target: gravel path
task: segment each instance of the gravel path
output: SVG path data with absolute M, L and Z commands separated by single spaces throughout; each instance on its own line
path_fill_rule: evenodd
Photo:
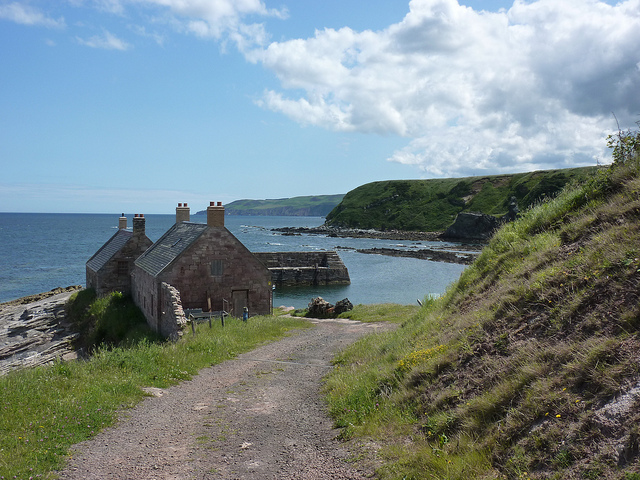
M 303 480 L 368 478 L 372 472 L 360 471 L 345 460 L 350 454 L 335 438 L 337 434 L 320 395 L 321 379 L 331 368 L 329 362 L 337 352 L 365 334 L 392 327 L 384 324 L 367 324 L 346 320 L 314 320 L 315 327 L 297 332 L 283 340 L 261 347 L 222 364 L 203 370 L 191 380 L 165 390 L 148 389 L 153 395 L 134 408 L 125 412 L 116 426 L 79 445 L 66 469 L 59 474 L 62 479 L 297 479 Z

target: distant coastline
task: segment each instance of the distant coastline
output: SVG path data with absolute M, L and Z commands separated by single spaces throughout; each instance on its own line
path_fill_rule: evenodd
M 249 216 L 299 216 L 324 217 L 330 213 L 344 198 L 344 194 L 337 195 L 322 195 L 260 200 L 251 200 L 247 199 L 235 201 L 225 205 L 225 209 L 226 215 Z M 204 210 L 196 213 L 197 215 L 206 213 Z

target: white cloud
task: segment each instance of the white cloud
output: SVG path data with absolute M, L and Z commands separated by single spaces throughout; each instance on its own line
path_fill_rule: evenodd
M 39 10 L 28 5 L 25 5 L 15 2 L 2 5 L 0 5 L 0 17 L 23 25 L 38 26 L 42 26 L 50 28 L 65 28 L 65 23 L 64 18 L 53 19 L 47 16 Z
M 592 164 L 603 159 L 606 132 L 616 128 L 611 111 L 629 125 L 640 115 L 640 33 L 640 0 L 627 0 L 614 6 L 595 0 L 562 0 L 515 1 L 511 9 L 496 13 L 478 12 L 458 4 L 456 0 L 413 0 L 405 19 L 380 31 L 357 32 L 348 28 L 319 30 L 312 38 L 278 42 L 247 54 L 248 60 L 261 63 L 277 75 L 284 91 L 266 91 L 260 104 L 300 122 L 334 130 L 399 135 L 410 139 L 406 148 L 396 152 L 389 160 L 416 166 L 431 177 L 494 171 L 510 171 Z
M 123 51 L 129 49 L 131 45 L 105 30 L 101 35 L 96 35 L 86 39 L 76 37 L 76 40 L 82 45 L 94 48 L 113 50 L 119 50 Z
M 286 8 L 275 9 L 267 8 L 263 0 L 66 0 L 75 7 L 92 6 L 101 11 L 124 17 L 131 17 L 135 8 L 144 13 L 144 21 L 150 21 L 157 25 L 165 25 L 181 33 L 191 34 L 202 38 L 218 40 L 224 43 L 230 40 L 242 51 L 259 46 L 264 46 L 267 42 L 268 36 L 262 24 L 250 22 L 251 17 L 261 19 L 266 17 L 285 18 L 289 15 Z M 152 37 L 161 45 L 165 37 L 159 33 L 148 34 L 145 27 L 131 24 L 130 28 L 142 35 Z
M 125 0 L 121 3 L 135 3 L 160 8 L 164 14 L 170 15 L 170 22 L 177 26 L 183 31 L 205 38 L 210 38 L 218 40 L 228 37 L 236 43 L 241 50 L 258 45 L 263 45 L 266 41 L 267 36 L 263 26 L 258 23 L 250 23 L 245 20 L 250 17 L 266 17 L 287 18 L 287 10 L 283 8 L 279 9 L 269 9 L 262 0 Z
M 152 39 L 158 46 L 163 46 L 165 42 L 165 36 L 161 34 L 154 32 L 149 32 L 144 26 L 134 25 L 130 25 L 129 28 L 135 33 L 141 37 L 148 38 Z

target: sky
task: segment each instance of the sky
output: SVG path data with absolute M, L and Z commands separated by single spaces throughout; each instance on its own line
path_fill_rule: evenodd
M 0 0 L 0 212 L 171 213 L 178 202 L 188 202 L 193 211 L 204 209 L 209 202 L 345 193 L 365 183 L 382 180 L 463 177 L 604 164 L 611 162 L 605 138 L 621 129 L 635 128 L 640 118 L 640 0 L 612 1 L 579 0 L 141 0 Z

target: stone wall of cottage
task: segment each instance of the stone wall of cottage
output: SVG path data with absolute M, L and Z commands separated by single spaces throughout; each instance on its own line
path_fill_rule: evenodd
M 135 266 L 132 276 L 133 299 L 143 313 L 150 327 L 165 336 L 172 336 L 174 321 L 170 316 L 178 314 L 169 313 L 169 304 L 177 297 L 180 301 L 180 308 L 189 309 L 201 309 L 205 311 L 225 311 L 237 317 L 242 317 L 244 305 L 248 308 L 250 315 L 270 314 L 272 306 L 271 274 L 267 268 L 255 258 L 251 252 L 224 227 L 214 227 L 208 229 L 185 251 L 156 277 L 149 274 L 138 266 Z M 178 294 L 171 297 L 165 292 L 172 291 L 163 284 L 175 289 Z
M 140 309 L 144 315 L 150 328 L 157 332 L 160 331 L 158 315 L 159 308 L 160 288 L 160 283 L 151 275 L 137 266 L 135 266 L 132 273 L 132 297 L 135 303 Z
M 162 281 L 160 291 L 160 315 L 158 325 L 160 334 L 173 340 L 177 340 L 183 333 L 184 327 L 188 324 L 183 310 L 179 291 L 174 287 Z
M 90 268 L 86 267 L 86 278 L 87 288 L 94 288 L 98 296 L 103 296 L 115 291 L 128 295 L 132 293 L 131 273 L 133 270 L 135 259 L 150 247 L 152 243 L 150 239 L 143 235 L 140 236 L 132 235 L 122 248 L 97 272 L 93 272 Z
M 252 253 L 224 227 L 210 227 L 179 257 L 161 274 L 162 280 L 174 286 L 179 290 L 184 309 L 200 308 L 204 311 L 226 311 L 236 317 L 241 317 L 243 306 L 247 307 L 250 315 L 270 314 L 272 297 L 271 275 L 268 269 L 254 257 Z
M 86 271 L 86 287 L 87 289 L 92 288 L 96 291 L 97 294 L 98 290 L 98 276 L 97 272 L 95 272 L 90 268 L 87 266 L 85 267 Z

